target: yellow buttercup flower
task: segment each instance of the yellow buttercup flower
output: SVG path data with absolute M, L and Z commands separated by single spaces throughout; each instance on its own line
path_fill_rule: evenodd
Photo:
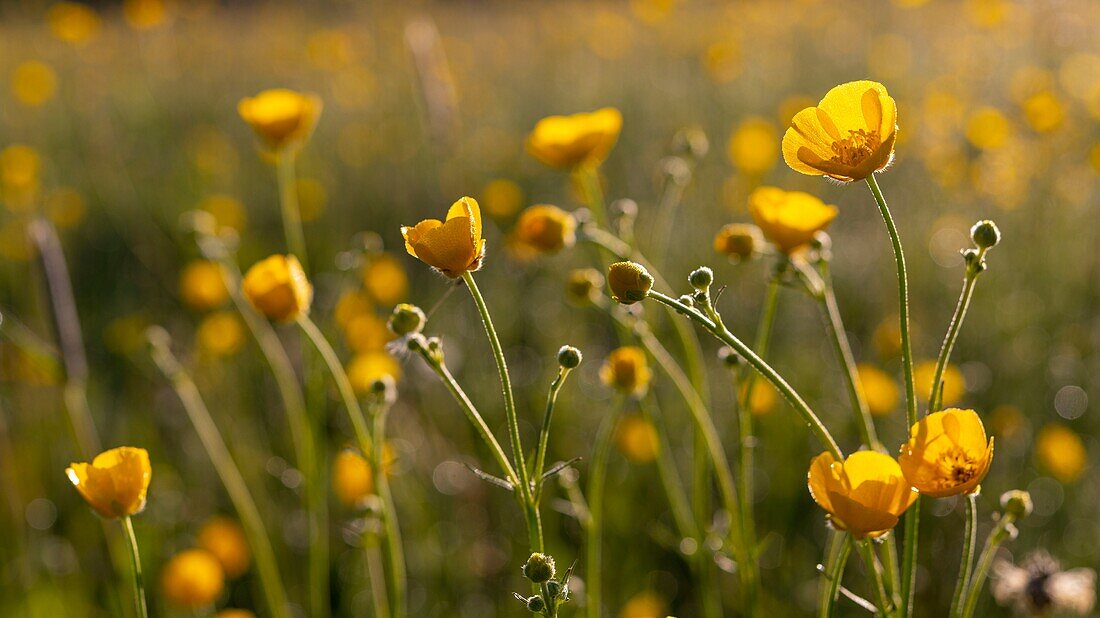
M 66 475 L 81 495 L 97 513 L 104 517 L 113 519 L 131 516 L 141 512 L 145 507 L 147 491 L 151 477 L 151 468 L 148 453 L 145 449 L 133 447 L 118 447 L 101 453 L 95 457 L 91 463 L 72 463 L 66 470 Z
M 338 454 L 333 463 L 333 487 L 337 496 L 343 504 L 350 508 L 358 508 L 362 506 L 364 501 L 374 492 L 374 482 L 370 463 L 358 453 L 349 449 L 345 449 Z
M 733 261 L 739 261 L 751 259 L 758 253 L 763 243 L 763 237 L 760 228 L 755 225 L 740 223 L 733 223 L 723 226 L 715 236 L 713 242 L 713 247 L 716 252 L 728 257 Z
M 203 318 L 196 330 L 196 339 L 200 350 L 204 353 L 216 357 L 225 357 L 234 355 L 239 351 L 245 342 L 244 326 L 235 312 L 229 311 L 217 311 Z
M 966 392 L 966 378 L 958 367 L 950 363 L 945 366 L 942 376 L 943 383 L 941 401 L 942 406 L 951 406 L 961 401 Z M 922 361 L 914 365 L 914 382 L 916 386 L 916 393 L 919 401 L 927 403 L 935 374 L 936 361 Z
M 401 367 L 397 360 L 384 351 L 376 351 L 357 354 L 347 367 L 348 378 L 354 391 L 362 395 L 370 393 L 374 382 L 387 376 L 391 377 L 396 381 L 402 377 Z
M 371 312 L 366 312 L 353 316 L 347 323 L 344 329 L 345 337 L 349 348 L 354 352 L 358 353 L 375 352 L 383 350 L 385 345 L 394 338 L 387 326 L 386 320 Z
M 484 257 L 485 241 L 482 237 L 482 221 L 478 202 L 470 197 L 463 197 L 454 203 L 448 211 L 444 222 L 434 219 L 423 220 L 414 227 L 402 226 L 401 231 L 404 238 L 407 252 L 451 278 L 461 277 L 465 272 L 478 270 Z
M 988 439 L 980 417 L 974 410 L 951 408 L 930 414 L 912 426 L 909 441 L 902 446 L 898 460 L 906 478 L 920 493 L 934 497 L 944 497 L 976 491 L 988 471 L 992 460 L 994 443 L 993 437 Z
M 857 385 L 860 389 L 871 414 L 878 416 L 888 415 L 896 409 L 899 399 L 899 389 L 897 384 L 889 374 L 873 365 L 865 364 L 857 365 L 858 379 Z
M 373 310 L 373 303 L 365 290 L 346 290 L 339 298 L 334 309 L 333 314 L 337 325 L 342 329 L 347 329 L 352 320 L 361 315 L 372 314 Z
M 501 218 L 510 217 L 522 207 L 524 200 L 524 194 L 522 189 L 516 182 L 506 179 L 495 179 L 485 185 L 481 193 L 481 201 L 487 214 L 492 217 Z
M 206 311 L 223 305 L 229 299 L 229 293 L 225 283 L 222 266 L 215 262 L 206 260 L 194 260 L 185 266 L 181 273 L 179 287 L 182 299 L 190 307 L 198 311 Z
M 208 551 L 200 549 L 191 549 L 180 552 L 171 559 L 164 568 L 161 578 L 161 586 L 165 599 L 173 605 L 183 608 L 196 609 L 209 606 L 220 597 L 224 589 L 224 574 L 221 566 L 216 557 Z
M 100 29 L 101 23 L 98 13 L 91 7 L 81 3 L 64 1 L 53 5 L 48 12 L 47 17 L 52 34 L 60 40 L 74 44 L 81 44 L 93 39 Z
M 847 531 L 857 539 L 881 536 L 896 526 L 900 517 L 915 500 L 917 496 L 904 476 L 898 462 L 888 455 L 871 451 L 861 451 L 852 454 L 843 462 L 839 462 L 829 452 L 823 452 L 812 461 L 808 474 L 808 486 L 813 499 L 829 513 L 830 520 L 836 528 Z
M 39 190 L 42 161 L 37 151 L 28 145 L 14 144 L 0 150 L 0 197 L 9 210 L 20 213 L 33 211 Z
M 655 459 L 660 447 L 657 431 L 653 424 L 643 417 L 637 416 L 626 416 L 618 423 L 615 433 L 615 443 L 620 452 L 631 462 L 639 464 L 649 463 Z
M 17 66 L 11 76 L 11 90 L 17 100 L 24 105 L 30 107 L 37 107 L 49 101 L 56 94 L 58 83 L 56 72 L 51 66 L 41 61 L 33 60 L 22 63 Z
M 770 122 L 762 118 L 754 117 L 746 120 L 739 125 L 730 138 L 728 146 L 728 155 L 731 162 L 743 173 L 750 176 L 759 176 L 772 169 L 775 164 L 779 154 L 776 143 L 778 136 L 775 126 Z
M 320 116 L 323 105 L 321 99 L 313 94 L 301 93 L 287 89 L 268 89 L 253 97 L 246 97 L 238 103 L 238 113 L 271 148 L 276 149 L 299 146 L 309 138 Z
M 223 516 L 215 516 L 208 520 L 203 526 L 198 534 L 197 541 L 200 548 L 205 550 L 215 557 L 221 565 L 226 577 L 234 579 L 247 572 L 251 564 L 251 552 L 242 527 L 236 520 Z
M 216 223 L 219 232 L 227 228 L 240 232 L 244 230 L 247 224 L 247 214 L 244 206 L 238 199 L 228 195 L 216 194 L 207 197 L 199 203 L 198 208 L 212 215 Z
M 256 618 L 256 614 L 249 610 L 233 608 L 229 608 L 220 611 L 216 614 L 216 618 Z
M 763 416 L 773 411 L 779 400 L 779 396 L 773 385 L 765 380 L 759 379 L 754 380 L 748 404 L 749 411 L 755 416 Z M 743 401 L 746 390 L 744 386 L 739 390 L 739 398 Z
M 897 129 L 897 112 L 895 103 L 884 86 L 876 82 L 863 80 L 834 86 L 816 106 L 804 109 L 795 115 L 783 138 L 782 145 L 784 159 L 793 170 L 809 175 L 826 175 L 840 181 L 860 180 L 887 167 L 892 159 Z
M 834 206 L 826 204 L 815 196 L 799 191 L 787 191 L 774 187 L 760 187 L 749 196 L 749 209 L 755 223 L 762 231 L 765 237 L 784 253 L 790 254 L 806 247 L 812 242 L 816 233 L 825 229 L 838 214 L 838 209 Z
M 387 307 L 395 305 L 405 300 L 408 293 L 408 278 L 404 267 L 396 257 L 388 253 L 381 253 L 370 257 L 361 274 L 363 285 L 372 298 L 379 304 Z
M 1071 483 L 1079 478 L 1088 464 L 1087 452 L 1081 438 L 1067 426 L 1056 424 L 1044 426 L 1036 438 L 1035 449 L 1036 457 L 1044 468 L 1057 479 L 1063 483 Z
M 653 591 L 646 590 L 638 593 L 631 597 L 622 607 L 617 618 L 666 618 L 667 614 L 667 603 L 661 595 Z
M 600 377 L 604 384 L 617 390 L 624 394 L 635 395 L 640 395 L 644 393 L 652 376 L 645 353 L 641 348 L 634 346 L 623 346 L 611 352 L 600 370 Z
M 568 169 L 584 165 L 595 166 L 603 162 L 617 141 L 622 127 L 623 117 L 618 109 L 608 107 L 589 113 L 580 113 L 567 116 L 552 116 L 540 119 L 527 139 L 527 149 L 536 159 L 549 166 Z
M 303 314 L 308 314 L 313 294 L 313 289 L 298 259 L 292 255 L 275 254 L 253 265 L 245 274 L 242 284 L 242 291 L 255 309 L 269 319 L 278 322 L 291 322 Z
M 128 24 L 133 28 L 139 30 L 152 29 L 165 23 L 168 18 L 168 12 L 165 0 L 123 0 L 123 15 Z
M 518 219 L 513 233 L 515 241 L 521 246 L 537 253 L 552 254 L 572 246 L 575 242 L 576 221 L 570 213 L 553 205 L 536 205 L 525 209 Z

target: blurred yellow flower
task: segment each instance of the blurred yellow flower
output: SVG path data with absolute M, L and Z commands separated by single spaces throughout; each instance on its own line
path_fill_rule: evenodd
M 180 277 L 179 288 L 182 300 L 191 308 L 198 311 L 206 311 L 223 305 L 229 299 L 229 293 L 224 281 L 222 265 L 208 260 L 194 260 L 186 265 L 182 271 Z
M 1041 429 L 1036 439 L 1035 448 L 1036 456 L 1043 468 L 1062 483 L 1071 483 L 1077 480 L 1084 471 L 1088 464 L 1088 458 L 1086 448 L 1080 437 L 1072 429 L 1060 424 L 1048 424 Z
M 631 597 L 623 606 L 618 615 L 618 618 L 665 618 L 667 615 L 667 604 L 664 598 L 656 592 L 647 590 L 638 593 Z
M 770 241 L 783 253 L 790 254 L 806 247 L 812 242 L 816 233 L 825 229 L 838 214 L 838 209 L 834 206 L 826 204 L 815 196 L 800 191 L 787 191 L 774 187 L 759 187 L 749 196 L 749 210 L 756 225 L 760 227 L 765 237 Z
M 141 512 L 145 508 L 147 490 L 151 479 L 151 468 L 148 453 L 145 449 L 134 447 L 118 447 L 101 453 L 95 457 L 91 463 L 72 463 L 66 470 L 66 476 L 92 508 L 103 517 L 112 519 L 130 516 Z
M 534 205 L 524 210 L 517 221 L 513 233 L 514 240 L 522 247 L 536 253 L 552 254 L 573 246 L 576 240 L 575 234 L 576 222 L 571 213 L 552 205 Z
M 989 426 L 991 433 L 1001 438 L 1010 440 L 1020 435 L 1027 425 L 1027 421 L 1022 411 L 1019 407 L 1009 404 L 1003 404 L 996 407 L 990 415 Z
M 386 376 L 399 380 L 402 376 L 401 368 L 397 360 L 384 351 L 376 351 L 357 354 L 347 367 L 348 378 L 355 392 L 361 394 L 369 393 L 374 382 Z
M 393 306 L 406 299 L 408 292 L 408 278 L 404 267 L 396 257 L 388 253 L 382 253 L 371 256 L 362 270 L 361 277 L 364 287 L 376 303 L 387 307 Z
M 333 489 L 340 501 L 349 508 L 361 508 L 364 502 L 374 491 L 374 482 L 370 463 L 358 453 L 349 449 L 344 449 L 335 458 L 333 462 Z
M 899 388 L 896 382 L 889 374 L 875 366 L 867 364 L 859 364 L 857 368 L 858 376 L 858 385 L 872 415 L 884 416 L 889 414 L 895 410 L 899 400 Z
M 319 69 L 330 71 L 338 71 L 347 67 L 354 62 L 354 54 L 351 39 L 346 32 L 335 29 L 324 29 L 310 35 L 306 48 L 306 53 L 311 63 Z
M 349 347 L 353 352 L 362 353 L 379 351 L 383 350 L 385 346 L 393 337 L 386 325 L 386 320 L 371 312 L 357 314 L 349 319 L 344 329 L 344 333 Z
M 622 116 L 619 110 L 608 107 L 589 113 L 580 113 L 567 116 L 549 116 L 537 122 L 526 143 L 528 152 L 544 164 L 560 168 L 572 168 L 583 165 L 596 166 L 603 162 L 617 141 L 622 127 Z
M 760 117 L 751 117 L 740 123 L 729 139 L 727 152 L 731 163 L 745 175 L 759 176 L 773 168 L 779 156 L 778 131 L 772 123 Z
M 949 363 L 945 367 L 942 377 L 943 384 L 941 406 L 951 406 L 961 401 L 966 393 L 966 383 L 964 375 L 957 366 Z M 915 364 L 913 369 L 916 394 L 919 402 L 927 403 L 935 375 L 936 361 L 923 361 Z
M 1059 98 L 1051 91 L 1042 91 L 1027 98 L 1023 103 L 1023 110 L 1027 121 L 1033 130 L 1039 133 L 1050 133 L 1061 127 L 1065 117 L 1065 107 Z
M 715 251 L 730 258 L 734 261 L 749 260 L 757 254 L 764 243 L 763 235 L 759 227 L 749 224 L 734 223 L 723 226 L 715 236 L 712 244 Z
M 1011 125 L 1003 113 L 993 107 L 982 107 L 969 116 L 966 123 L 965 132 L 967 140 L 976 147 L 983 150 L 993 150 L 1005 147 L 1012 133 Z
M 215 557 L 221 565 L 226 577 L 232 579 L 239 577 L 248 571 L 251 564 L 251 552 L 242 527 L 236 520 L 223 516 L 215 516 L 206 521 L 200 530 L 197 537 L 197 543 L 200 548 L 205 550 Z
M 197 327 L 196 336 L 199 350 L 203 353 L 215 357 L 222 357 L 231 356 L 237 353 L 245 343 L 245 337 L 244 326 L 236 313 L 231 311 L 218 311 L 205 316 Z
M 744 66 L 743 57 L 740 44 L 734 39 L 727 38 L 710 44 L 704 49 L 701 60 L 704 67 L 711 79 L 717 83 L 726 83 L 734 80 L 742 73 Z
M 755 416 L 763 416 L 773 411 L 779 400 L 779 396 L 773 385 L 765 380 L 757 379 L 753 381 L 750 399 L 748 405 L 749 411 Z M 745 385 L 739 391 L 739 396 L 743 401 L 745 392 Z
M 856 81 L 837 86 L 828 92 L 816 107 L 809 107 L 796 114 L 783 137 L 782 148 L 785 161 L 793 170 L 810 175 L 826 175 L 840 181 L 861 180 L 873 173 L 885 169 L 892 160 L 897 128 L 897 112 L 895 103 L 881 84 L 871 81 Z
M 902 446 L 898 460 L 907 480 L 922 494 L 939 498 L 977 491 L 988 470 L 993 458 L 994 438 L 987 439 L 984 426 L 976 411 L 965 409 L 950 408 L 942 411 L 929 414 L 912 426 L 909 440 Z
M 198 208 L 212 215 L 220 231 L 227 228 L 240 232 L 244 230 L 247 224 L 247 214 L 243 205 L 238 199 L 228 195 L 216 194 L 205 198 L 199 203 Z
M 0 196 L 9 210 L 16 213 L 26 213 L 33 210 L 38 193 L 42 163 L 38 152 L 32 147 L 21 144 L 13 144 L 0 151 Z
M 579 306 L 586 306 L 596 301 L 601 296 L 601 289 L 605 282 L 603 275 L 598 270 L 591 268 L 570 270 L 565 287 L 567 300 Z
M 101 25 L 101 20 L 97 12 L 91 7 L 82 3 L 65 1 L 57 3 L 50 7 L 47 18 L 51 32 L 57 39 L 74 44 L 83 44 L 94 38 L 99 32 Z
M 485 250 L 485 241 L 482 237 L 482 221 L 478 202 L 470 197 L 463 197 L 454 203 L 448 211 L 444 222 L 434 219 L 423 220 L 414 227 L 401 226 L 407 252 L 451 278 L 461 277 L 465 272 L 478 270 L 481 266 Z
M 656 458 L 660 446 L 657 432 L 653 424 L 643 417 L 631 415 L 623 417 L 618 424 L 615 431 L 615 442 L 618 449 L 629 461 L 639 464 L 649 463 Z
M 45 198 L 43 208 L 46 215 L 54 224 L 61 228 L 72 228 L 79 224 L 85 216 L 87 209 L 84 197 L 74 189 L 69 187 L 62 187 L 53 191 Z
M 888 455 L 871 451 L 859 451 L 851 455 L 842 463 L 826 451 L 814 458 L 808 471 L 808 487 L 813 499 L 829 513 L 830 520 L 836 528 L 847 531 L 857 539 L 881 536 L 896 526 L 901 515 L 915 500 L 917 496 L 904 476 L 898 462 Z
M 323 105 L 321 99 L 315 95 L 286 89 L 271 89 L 263 91 L 254 97 L 246 97 L 238 103 L 238 113 L 253 129 L 257 135 L 273 149 L 296 148 L 305 142 L 313 131 L 321 113 Z
M 612 351 L 601 368 L 599 374 L 601 379 L 604 384 L 624 394 L 639 396 L 645 393 L 652 376 L 645 353 L 641 348 L 634 346 L 623 346 Z
M 355 290 L 348 290 L 342 293 L 337 302 L 334 311 L 334 318 L 338 326 L 342 329 L 346 329 L 353 319 L 361 315 L 373 313 L 373 303 L 365 290 L 357 289 Z
M 242 284 L 243 293 L 255 309 L 269 319 L 278 322 L 288 322 L 296 320 L 301 314 L 308 314 L 313 294 L 313 289 L 297 257 L 275 254 L 253 265 L 245 274 Z
M 506 179 L 495 179 L 486 184 L 481 193 L 482 197 L 481 201 L 487 214 L 495 218 L 506 218 L 514 214 L 523 206 L 524 196 L 522 189 L 516 182 Z
M 256 618 L 256 614 L 249 610 L 232 608 L 222 610 L 217 613 L 215 618 Z
M 12 93 L 19 102 L 28 107 L 37 107 L 47 102 L 55 96 L 57 89 L 57 75 L 51 66 L 41 61 L 32 60 L 21 63 L 16 67 L 11 76 L 10 86 Z
M 166 23 L 168 16 L 168 12 L 165 0 L 123 0 L 123 14 L 126 21 L 132 28 L 139 30 L 151 29 Z
M 164 597 L 171 604 L 180 608 L 195 609 L 204 608 L 214 603 L 221 595 L 224 589 L 225 577 L 221 566 L 215 556 L 203 549 L 189 549 L 181 552 L 172 557 L 163 569 L 161 576 L 161 586 Z

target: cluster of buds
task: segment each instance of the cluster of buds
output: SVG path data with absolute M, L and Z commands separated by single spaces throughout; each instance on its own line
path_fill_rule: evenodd
M 982 220 L 974 224 L 970 231 L 971 239 L 975 246 L 961 250 L 966 264 L 968 275 L 973 276 L 984 271 L 986 267 L 984 256 L 986 252 L 996 246 L 1001 241 L 1001 234 L 995 223 L 990 220 Z
M 556 610 L 559 605 L 569 600 L 570 593 L 568 583 L 572 573 L 572 566 L 560 578 L 556 578 L 557 573 L 555 561 L 552 556 L 540 553 L 533 553 L 522 568 L 524 577 L 540 588 L 540 594 L 525 596 L 515 593 L 516 599 L 523 603 L 530 612 L 545 616 L 551 616 L 556 615 Z

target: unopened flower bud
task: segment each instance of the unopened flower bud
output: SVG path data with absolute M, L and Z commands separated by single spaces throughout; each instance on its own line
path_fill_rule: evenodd
M 667 177 L 669 181 L 677 185 L 685 185 L 691 180 L 691 169 L 685 161 L 679 157 L 667 157 L 661 161 L 661 171 Z
M 552 599 L 556 599 L 560 595 L 562 591 L 562 583 L 555 580 L 547 581 L 547 592 Z
M 998 228 L 994 222 L 990 220 L 982 220 L 974 224 L 970 231 L 972 240 L 977 247 L 984 249 L 989 249 L 995 246 L 1000 242 L 1001 234 Z
M 642 265 L 632 262 L 616 262 L 609 267 L 607 279 L 611 290 L 613 299 L 622 304 L 632 304 L 644 300 L 648 295 L 654 282 L 653 278 Z
M 735 368 L 741 364 L 742 360 L 741 356 L 728 346 L 724 346 L 718 351 L 719 358 L 724 365 L 729 368 Z
M 555 561 L 551 556 L 539 553 L 532 553 L 522 570 L 525 577 L 534 583 L 539 584 L 545 583 L 553 578 L 556 573 Z
M 1000 499 L 1001 505 L 1006 515 L 1012 516 L 1016 520 L 1020 520 L 1026 518 L 1033 511 L 1033 505 L 1030 495 L 1027 491 L 1019 490 L 1011 490 L 1002 494 Z
M 672 152 L 677 155 L 689 157 L 697 161 L 705 157 L 709 149 L 709 141 L 705 132 L 700 127 L 686 127 L 676 132 L 672 140 L 671 147 Z
M 699 291 L 704 291 L 708 289 L 713 282 L 714 275 L 712 270 L 708 267 L 703 266 L 691 272 L 689 276 L 689 283 Z
M 418 307 L 410 304 L 403 303 L 397 305 L 394 309 L 388 321 L 389 329 L 398 336 L 405 336 L 410 334 L 419 333 L 422 329 L 426 319 L 424 312 Z
M 308 313 L 313 295 L 313 289 L 298 259 L 292 255 L 273 255 L 251 266 L 245 274 L 241 284 L 243 293 L 255 309 L 269 319 L 281 323 L 291 322 Z
M 713 241 L 713 247 L 716 252 L 726 256 L 735 261 L 748 260 L 756 256 L 764 243 L 762 232 L 757 226 L 743 223 L 734 223 L 723 226 L 716 235 Z
M 678 298 L 678 302 L 688 307 L 694 307 L 695 301 L 692 295 L 685 294 Z
M 536 595 L 527 599 L 526 604 L 528 610 L 534 613 L 541 613 L 545 608 L 545 601 L 541 597 Z
M 561 347 L 558 353 L 558 362 L 561 367 L 567 369 L 574 369 L 582 362 L 582 354 L 578 348 L 566 345 Z
M 396 384 L 392 376 L 388 375 L 383 375 L 370 383 L 370 395 L 377 398 L 382 401 L 387 403 L 391 403 L 396 400 Z

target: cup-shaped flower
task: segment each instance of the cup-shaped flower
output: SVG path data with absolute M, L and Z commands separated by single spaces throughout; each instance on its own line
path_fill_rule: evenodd
M 782 252 L 789 255 L 806 247 L 813 241 L 816 233 L 825 229 L 839 213 L 837 208 L 808 193 L 797 191 L 787 191 L 774 187 L 760 187 L 749 196 L 749 210 L 754 221 L 766 238 Z
M 304 143 L 310 136 L 320 116 L 323 105 L 321 99 L 315 95 L 281 88 L 265 90 L 253 97 L 247 97 L 238 102 L 238 113 L 253 129 L 258 136 L 272 149 L 295 148 Z
M 845 83 L 830 90 L 816 107 L 805 108 L 794 116 L 783 138 L 782 148 L 785 161 L 794 170 L 807 175 L 825 175 L 840 181 L 860 180 L 888 166 L 893 156 L 897 127 L 897 112 L 895 103 L 884 86 L 876 82 L 863 80 Z
M 812 460 L 808 474 L 808 486 L 813 499 L 829 513 L 830 520 L 836 528 L 848 531 L 857 539 L 881 536 L 896 526 L 900 517 L 915 500 L 917 496 L 904 476 L 898 462 L 888 455 L 870 451 L 852 453 L 844 462 L 837 461 L 830 452 L 824 452 Z
M 763 242 L 761 230 L 758 226 L 744 223 L 733 223 L 723 226 L 715 236 L 713 242 L 713 247 L 716 252 L 726 256 L 735 261 L 740 261 L 752 259 L 758 253 Z
M 909 440 L 901 447 L 899 462 L 906 479 L 922 494 L 937 498 L 975 492 L 989 469 L 993 455 L 994 441 L 992 437 L 987 439 L 983 423 L 975 410 L 952 408 L 930 414 L 912 426 Z
M 536 125 L 527 139 L 527 150 L 537 159 L 548 166 L 569 169 L 583 165 L 596 166 L 603 162 L 615 144 L 622 128 L 622 115 L 618 109 L 607 107 L 588 113 L 579 113 L 567 116 L 551 116 L 541 119 Z
M 174 606 L 192 609 L 204 608 L 215 602 L 222 594 L 225 584 L 225 576 L 221 565 L 213 554 L 201 549 L 189 549 L 176 554 L 165 566 L 161 578 L 161 587 L 165 599 Z
M 308 314 L 313 295 L 313 289 L 298 259 L 292 255 L 275 254 L 255 264 L 246 272 L 242 284 L 243 293 L 255 309 L 272 321 L 283 323 L 292 321 L 304 314 Z
M 544 254 L 552 254 L 572 246 L 575 242 L 576 221 L 570 213 L 556 206 L 542 204 L 532 206 L 523 211 L 517 221 L 513 234 L 514 239 L 519 246 L 534 252 Z
M 151 479 L 151 467 L 148 453 L 145 449 L 133 447 L 118 447 L 101 453 L 95 457 L 91 463 L 72 463 L 66 470 L 66 475 L 81 495 L 97 513 L 104 517 L 114 519 L 135 515 L 145 508 L 147 490 Z
M 215 516 L 207 521 L 202 527 L 197 536 L 197 542 L 200 548 L 205 550 L 215 557 L 221 565 L 226 577 L 232 579 L 239 577 L 249 570 L 251 563 L 251 551 L 243 529 L 236 520 L 223 516 Z
M 645 353 L 641 348 L 634 346 L 623 346 L 611 352 L 600 370 L 600 379 L 607 385 L 624 394 L 631 395 L 640 395 L 644 393 L 652 376 Z
M 427 218 L 414 226 L 401 226 L 407 252 L 450 278 L 460 278 L 465 272 L 478 270 L 481 266 L 485 250 L 485 241 L 482 237 L 482 220 L 478 202 L 472 197 L 462 197 L 451 206 L 446 215 L 445 221 Z
M 632 262 L 618 262 L 610 265 L 608 271 L 607 281 L 612 293 L 612 299 L 621 304 L 632 304 L 644 300 L 648 295 L 655 280 L 642 265 Z

